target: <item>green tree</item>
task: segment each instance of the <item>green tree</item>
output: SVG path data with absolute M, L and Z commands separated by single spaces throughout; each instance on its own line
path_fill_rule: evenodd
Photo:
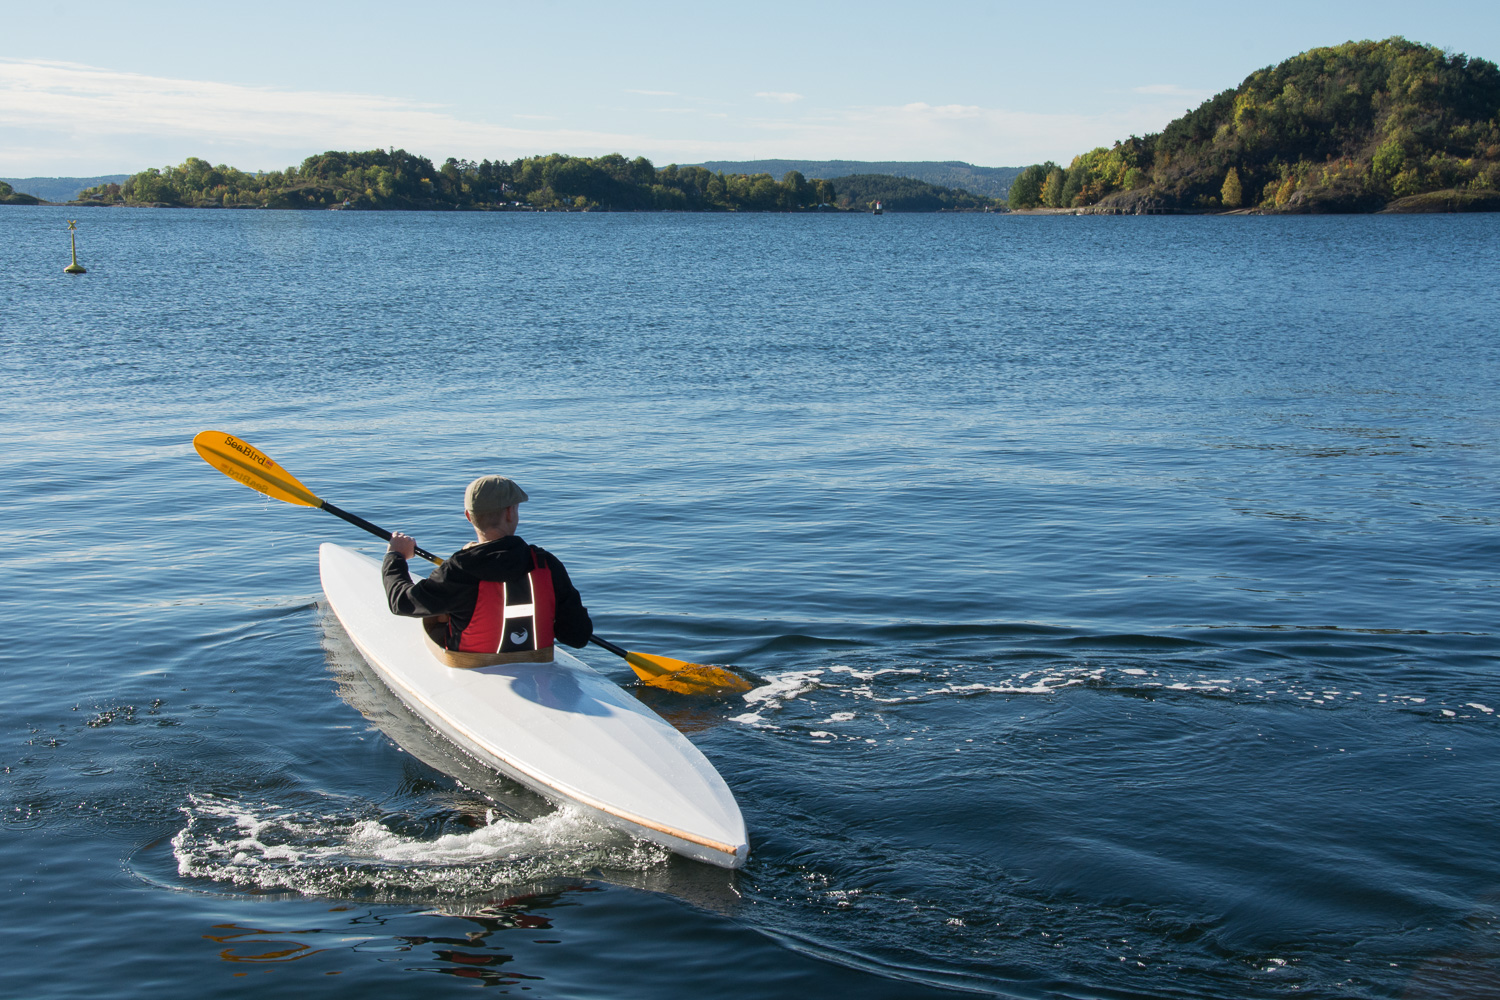
M 1042 203 L 1053 208 L 1063 207 L 1063 193 L 1065 185 L 1065 173 L 1061 168 L 1055 167 L 1047 174 L 1039 196 Z
M 1405 152 L 1401 138 L 1394 135 L 1384 141 L 1373 155 L 1371 167 L 1374 182 L 1383 186 L 1390 184 L 1393 178 L 1401 172 L 1405 164 Z
M 1066 179 L 1061 196 L 1061 204 L 1065 207 L 1070 207 L 1076 204 L 1082 192 L 1088 170 L 1076 160 L 1067 172 Z
M 1047 169 L 1039 164 L 1026 167 L 1012 183 L 1008 198 L 1010 209 L 1017 210 L 1036 208 L 1041 204 L 1042 185 L 1045 181 Z
M 811 193 L 806 179 L 803 174 L 794 170 L 786 173 L 783 177 L 781 184 L 785 190 L 789 203 L 789 207 L 799 208 L 806 204 Z
M 1231 165 L 1227 172 L 1221 190 L 1221 201 L 1224 207 L 1233 209 L 1241 206 L 1243 199 L 1243 190 L 1237 169 Z

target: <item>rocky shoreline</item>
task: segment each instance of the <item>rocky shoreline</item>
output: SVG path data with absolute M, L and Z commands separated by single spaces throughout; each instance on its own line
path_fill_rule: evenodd
M 1483 212 L 1500 212 L 1500 192 L 1445 189 L 1395 199 L 1374 210 L 1330 211 L 1328 205 L 1299 202 L 1295 197 L 1282 208 L 1197 209 L 1169 207 L 1160 199 L 1148 196 L 1131 198 L 1138 192 L 1123 192 L 1113 195 L 1094 205 L 1065 208 L 1012 209 L 1010 214 L 1025 215 L 1297 215 L 1320 214 L 1429 214 Z

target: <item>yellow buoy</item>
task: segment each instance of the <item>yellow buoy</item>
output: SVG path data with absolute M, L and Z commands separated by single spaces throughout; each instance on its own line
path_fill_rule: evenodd
M 69 225 L 72 260 L 71 264 L 64 268 L 65 273 L 72 274 L 82 274 L 86 273 L 86 269 L 78 263 L 76 252 L 76 220 L 68 220 Z

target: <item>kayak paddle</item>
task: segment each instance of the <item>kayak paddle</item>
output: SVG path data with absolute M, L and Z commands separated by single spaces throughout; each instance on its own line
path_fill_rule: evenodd
M 751 690 L 752 684 L 744 678 L 721 667 L 692 663 L 659 655 L 629 651 L 595 635 L 590 635 L 590 641 L 610 652 L 625 659 L 644 683 L 684 694 L 707 694 L 721 691 L 742 692 Z
M 221 431 L 204 431 L 195 436 L 193 443 L 196 451 L 204 461 L 231 479 L 272 498 L 294 505 L 321 509 L 387 541 L 392 537 L 390 532 L 319 497 L 272 459 L 242 440 Z M 744 678 L 724 668 L 687 662 L 657 655 L 628 651 L 592 634 L 589 640 L 610 652 L 625 659 L 643 683 L 685 694 L 706 694 L 721 691 L 748 691 L 752 685 Z M 418 546 L 415 553 L 437 565 L 445 561 Z

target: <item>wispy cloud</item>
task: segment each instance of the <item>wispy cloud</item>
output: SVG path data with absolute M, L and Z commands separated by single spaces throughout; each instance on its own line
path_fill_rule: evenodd
M 550 126 L 548 116 L 522 113 L 504 123 L 463 118 L 444 105 L 360 93 L 289 90 L 157 77 L 58 62 L 0 59 L 0 175 L 99 173 L 177 162 L 192 154 L 249 169 L 283 167 L 324 149 L 370 149 L 396 145 L 427 156 L 505 157 L 560 151 L 586 155 L 614 152 L 647 156 L 659 163 L 777 156 L 818 159 L 960 159 L 987 165 L 1017 165 L 1068 156 L 1128 135 L 1160 130 L 1175 114 L 1168 99 L 1187 95 L 1143 91 L 1131 108 L 1105 115 L 1030 113 L 972 104 L 915 102 L 879 107 L 822 107 L 799 104 L 802 95 L 774 92 L 758 93 L 760 114 L 748 117 L 726 104 L 695 116 L 679 106 L 637 116 L 629 129 Z M 615 109 L 599 108 L 594 117 L 602 124 L 628 120 Z
M 0 59 L 0 126 L 27 138 L 0 146 L 0 170 L 65 169 L 68 162 L 110 164 L 102 158 L 127 155 L 138 164 L 141 149 L 177 150 L 169 156 L 257 154 L 278 159 L 236 165 L 278 167 L 321 149 L 366 149 L 397 145 L 429 155 L 463 152 L 517 153 L 561 149 L 590 152 L 640 148 L 640 137 L 610 131 L 560 128 L 543 130 L 460 119 L 442 105 L 360 93 L 290 90 L 158 77 L 53 61 Z M 43 147 L 51 147 L 53 156 L 36 156 Z
M 625 92 L 635 94 L 649 96 L 678 96 L 676 92 L 671 91 L 628 88 Z

